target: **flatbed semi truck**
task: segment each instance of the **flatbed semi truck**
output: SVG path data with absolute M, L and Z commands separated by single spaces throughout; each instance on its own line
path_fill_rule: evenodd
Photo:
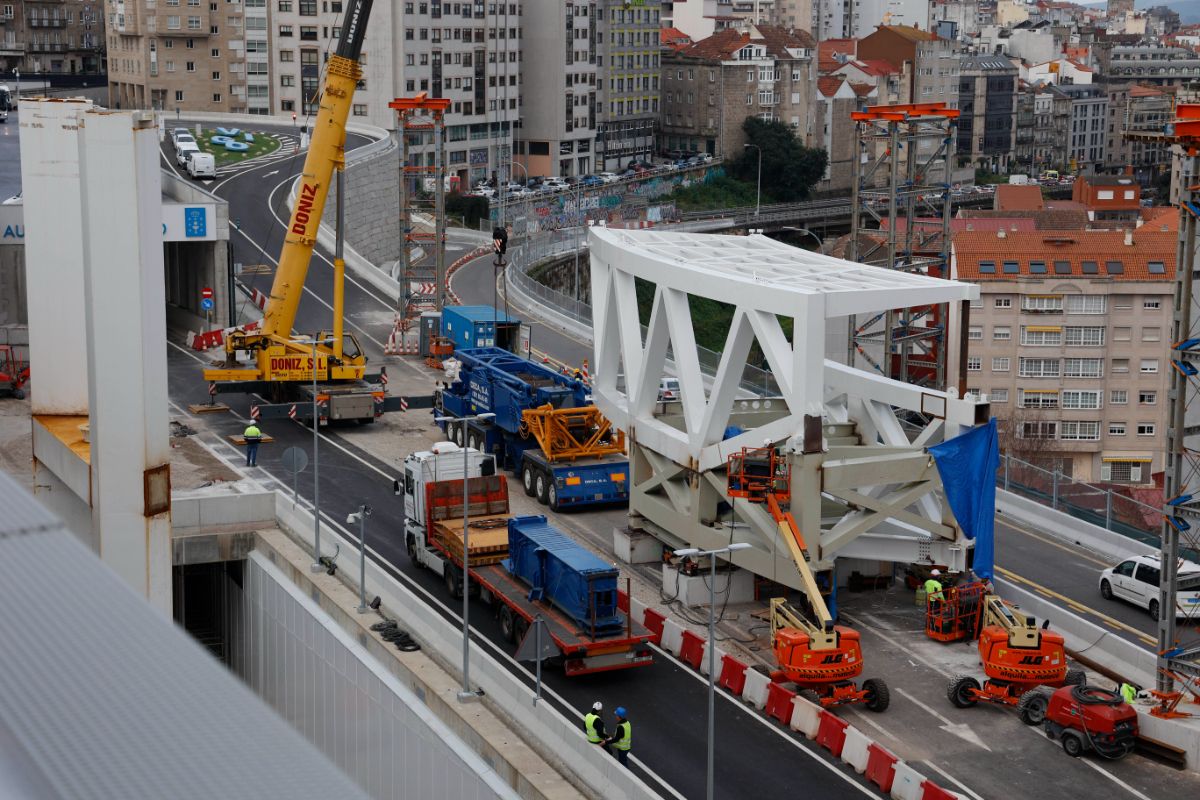
M 405 549 L 414 563 L 441 575 L 452 598 L 463 597 L 463 468 L 466 461 L 469 590 L 496 611 L 505 640 L 518 645 L 528 634 L 535 618 L 542 619 L 544 634 L 552 641 L 567 676 L 637 667 L 651 664 L 650 632 L 617 608 L 618 570 L 557 531 L 542 516 L 511 517 L 509 506 L 507 480 L 496 472 L 494 458 L 471 448 L 465 452 L 452 442 L 442 442 L 429 451 L 411 454 L 406 460 L 403 480 L 397 482 L 397 492 L 403 494 L 405 511 Z

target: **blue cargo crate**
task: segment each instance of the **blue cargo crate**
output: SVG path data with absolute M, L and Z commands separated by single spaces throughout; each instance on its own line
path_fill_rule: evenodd
M 561 506 L 620 502 L 628 500 L 628 461 L 623 459 L 606 459 L 596 463 L 573 462 L 557 466 L 553 469 L 556 485 L 558 501 Z
M 620 634 L 624 627 L 617 608 L 618 569 L 602 560 L 547 523 L 544 515 L 517 516 L 509 520 L 509 556 L 502 564 L 510 573 L 530 586 L 529 599 L 549 602 L 595 638 Z
M 448 306 L 443 309 L 441 321 L 441 334 L 453 342 L 456 350 L 469 348 L 490 347 L 498 347 L 505 350 L 513 350 L 518 338 L 520 321 L 503 312 L 488 306 Z

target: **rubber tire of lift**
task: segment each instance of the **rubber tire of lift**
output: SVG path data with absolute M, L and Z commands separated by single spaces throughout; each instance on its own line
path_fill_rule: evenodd
M 888 686 L 883 679 L 872 678 L 863 681 L 861 688 L 866 692 L 865 703 L 866 708 L 873 712 L 880 713 L 886 710 L 890 704 L 890 694 Z
M 454 599 L 461 599 L 462 595 L 461 581 L 458 574 L 459 570 L 452 564 L 446 563 L 444 567 L 444 581 L 449 595 Z
M 1102 580 L 1100 586 L 1100 593 L 1103 599 L 1108 600 L 1113 600 L 1113 595 L 1110 583 L 1106 580 Z
M 26 395 L 23 389 L 13 389 L 11 393 L 13 398 L 19 400 L 25 399 Z
M 1160 605 L 1158 599 L 1151 599 L 1148 605 L 1148 611 L 1152 619 L 1158 619 Z
M 506 641 L 512 643 L 516 642 L 515 630 L 516 632 L 514 613 L 508 605 L 500 604 L 499 616 L 502 635 Z
M 1051 692 L 1042 687 L 1036 687 L 1025 692 L 1018 701 L 1016 708 L 1019 717 L 1024 724 L 1032 726 L 1038 726 L 1044 722 Z
M 798 692 L 798 696 L 810 702 L 820 708 L 822 707 L 821 698 L 820 694 L 815 689 L 802 689 Z
M 522 469 L 522 484 L 526 495 L 533 498 L 536 494 L 535 477 L 535 473 L 533 469 L 529 464 L 525 464 Z
M 1065 753 L 1072 758 L 1078 758 L 1084 753 L 1086 746 L 1081 736 L 1073 730 L 1064 730 L 1061 736 L 1062 747 Z
M 1087 676 L 1083 669 L 1068 669 L 1064 681 L 1064 685 L 1071 686 L 1087 686 Z
M 539 470 L 535 472 L 535 496 L 540 504 L 545 505 L 548 503 L 548 477 L 543 471 Z
M 548 493 L 547 502 L 550 509 L 557 512 L 559 509 L 559 504 L 557 494 L 557 489 L 556 484 L 550 480 L 547 492 Z
M 968 708 L 976 705 L 979 700 L 967 691 L 971 689 L 978 691 L 981 687 L 977 679 L 972 676 L 959 674 L 955 676 L 947 686 L 947 697 L 954 706 L 960 708 Z

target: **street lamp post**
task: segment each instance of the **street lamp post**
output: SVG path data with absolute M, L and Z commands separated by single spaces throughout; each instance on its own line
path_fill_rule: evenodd
M 324 569 L 321 563 L 320 538 L 319 472 L 319 412 L 317 379 L 318 365 L 318 345 L 331 345 L 335 341 L 332 337 L 321 340 L 314 339 L 292 340 L 294 344 L 307 344 L 312 346 L 312 417 L 313 439 L 313 465 L 314 487 L 313 494 L 314 516 L 314 561 L 311 567 L 311 572 L 318 572 Z
M 753 148 L 757 150 L 758 157 L 757 164 L 756 201 L 756 207 L 755 216 L 758 217 L 761 206 L 761 186 L 762 164 L 762 152 L 760 146 L 754 144 L 746 143 L 743 148 Z
M 715 588 L 717 555 L 730 553 L 750 548 L 750 543 L 731 543 L 726 547 L 709 550 L 694 548 L 675 550 L 674 554 L 679 557 L 708 555 L 710 559 L 710 609 L 708 627 L 708 641 L 707 645 L 709 689 L 708 694 L 707 768 L 706 793 L 707 800 L 714 800 L 714 777 L 715 755 L 714 749 L 715 705 L 715 652 L 716 648 L 714 635 L 715 621 Z M 727 582 L 726 592 L 731 590 Z
M 371 516 L 373 511 L 370 505 L 360 504 L 358 512 L 352 513 L 347 517 L 347 523 L 352 524 L 357 521 L 360 526 L 360 576 L 359 585 L 360 603 L 356 610 L 360 614 L 366 613 L 369 609 L 365 599 L 365 527 L 366 517 Z
M 795 232 L 808 235 L 814 238 L 817 243 L 819 251 L 823 246 L 823 241 L 820 236 L 808 229 L 804 228 L 788 226 L 784 226 L 781 230 Z
M 468 485 L 469 457 L 468 439 L 466 426 L 468 422 L 490 420 L 496 415 L 488 412 L 466 417 L 436 417 L 435 422 L 443 423 L 456 422 L 462 424 L 463 457 L 463 524 L 462 583 L 463 605 L 462 613 L 463 623 L 463 678 L 462 688 L 457 695 L 459 702 L 467 702 L 479 699 L 479 694 L 470 689 L 469 672 L 469 580 L 468 576 L 469 564 L 469 489 Z

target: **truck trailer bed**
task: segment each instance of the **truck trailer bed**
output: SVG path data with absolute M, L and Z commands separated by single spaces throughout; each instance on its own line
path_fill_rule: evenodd
M 560 611 L 547 604 L 528 599 L 529 588 L 498 563 L 471 569 L 472 578 L 499 598 L 503 598 L 512 610 L 531 624 L 535 616 L 541 615 L 546 631 L 565 656 L 565 671 L 567 675 L 573 675 L 643 666 L 652 662 L 648 644 L 653 635 L 648 629 L 621 613 L 626 626 L 620 636 L 597 639 L 590 636 Z

